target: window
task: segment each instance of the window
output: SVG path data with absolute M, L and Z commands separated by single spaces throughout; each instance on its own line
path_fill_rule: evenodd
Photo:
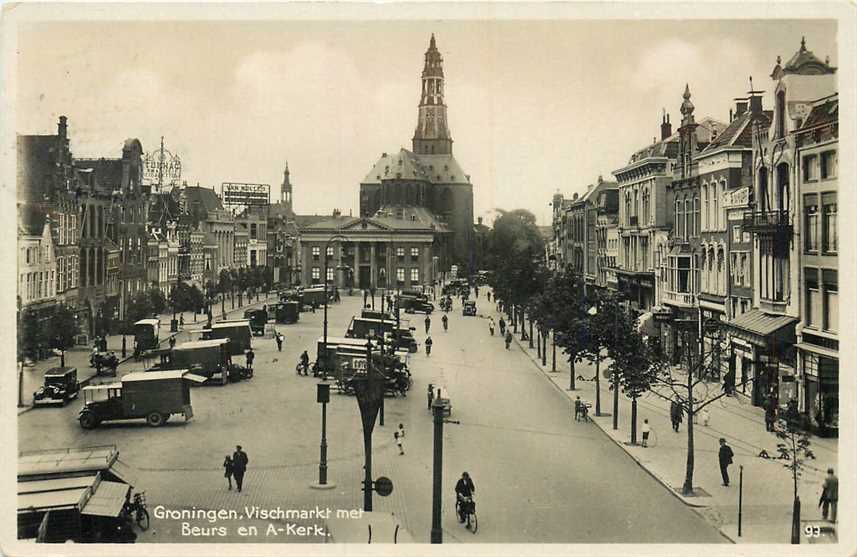
M 411 268 L 410 281 L 412 285 L 417 284 L 419 284 L 419 269 L 417 268 Z
M 822 274 L 824 290 L 824 329 L 828 331 L 834 332 L 838 331 L 838 278 L 836 270 L 824 270 Z
M 405 248 L 403 247 L 398 247 L 396 250 L 396 254 L 399 261 L 403 261 L 405 256 Z M 404 273 L 404 270 L 401 271 Z M 404 280 L 404 277 L 401 279 Z
M 702 186 L 703 194 L 703 218 L 704 222 L 702 226 L 702 230 L 708 230 L 710 226 L 709 203 L 709 189 L 707 184 Z
M 320 247 L 316 246 L 312 247 L 312 258 L 314 261 L 318 261 L 320 257 Z
M 837 225 L 837 196 L 836 192 L 822 194 L 823 213 L 822 218 L 822 249 L 825 254 L 836 254 L 838 248 Z
M 327 246 L 326 249 L 326 258 L 332 258 L 334 255 L 334 247 L 332 246 Z
M 675 200 L 675 232 L 676 236 L 680 238 L 683 236 L 682 231 L 682 224 L 683 220 L 682 213 L 682 202 L 679 200 Z
M 821 154 L 820 163 L 820 175 L 822 180 L 833 178 L 837 176 L 837 160 L 836 151 L 826 151 Z
M 396 279 L 399 284 L 403 284 L 405 280 L 405 269 L 400 267 L 396 269 Z
M 697 195 L 693 200 L 693 204 L 694 214 L 693 219 L 694 227 L 694 236 L 697 237 L 699 236 L 701 226 L 700 225 L 700 201 Z
M 684 204 L 684 234 L 685 238 L 689 238 L 693 235 L 693 230 L 692 211 L 691 202 L 689 199 L 685 199 Z
M 712 230 L 720 230 L 720 221 L 719 223 L 720 216 L 718 210 L 718 204 L 719 190 L 717 184 L 712 184 L 712 201 L 713 221 L 709 229 Z
M 334 275 L 335 269 L 333 268 L 327 268 L 326 273 L 326 281 L 329 282 L 333 282 L 334 280 Z
M 740 243 L 742 240 L 742 229 L 740 225 L 733 227 L 733 231 L 732 238 L 733 243 Z
M 819 224 L 818 203 L 816 194 L 808 194 L 804 196 L 804 212 L 805 234 L 805 252 L 817 252 L 819 244 L 818 240 Z
M 803 178 L 804 182 L 817 181 L 819 176 L 818 159 L 818 155 L 805 155 L 802 160 L 803 170 Z
M 776 96 L 776 138 L 781 138 L 785 136 L 785 91 L 780 91 Z
M 821 327 L 822 317 L 822 301 L 819 285 L 818 269 L 805 269 L 806 310 L 806 322 L 808 326 L 817 328 Z
M 317 267 L 312 267 L 311 272 L 311 278 L 314 280 L 320 280 L 321 273 L 320 268 L 316 266 Z
M 412 247 L 410 251 L 411 258 L 412 262 L 418 260 L 419 256 L 419 248 L 417 247 Z

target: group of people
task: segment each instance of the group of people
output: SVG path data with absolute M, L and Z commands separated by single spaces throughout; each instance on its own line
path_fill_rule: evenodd
M 228 483 L 228 490 L 232 490 L 232 480 L 234 476 L 236 487 L 238 492 L 242 492 L 244 477 L 249 460 L 246 452 L 244 452 L 241 445 L 237 445 L 236 449 L 232 455 L 226 455 L 223 463 L 224 475 Z

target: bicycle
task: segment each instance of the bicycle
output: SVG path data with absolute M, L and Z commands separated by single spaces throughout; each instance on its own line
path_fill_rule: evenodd
M 465 526 L 471 533 L 476 534 L 478 527 L 478 522 L 475 508 L 476 508 L 474 499 L 471 497 L 462 498 L 457 498 L 455 508 L 456 515 L 464 520 Z M 465 504 L 462 508 L 462 500 Z
M 578 415 L 577 421 L 589 422 L 593 421 L 590 415 L 589 410 L 592 406 L 591 402 L 581 401 L 579 414 Z
M 146 507 L 145 492 L 135 492 L 132 502 L 126 502 L 123 509 L 123 515 L 128 522 L 136 523 L 139 528 L 143 531 L 148 530 L 150 523 L 150 517 Z

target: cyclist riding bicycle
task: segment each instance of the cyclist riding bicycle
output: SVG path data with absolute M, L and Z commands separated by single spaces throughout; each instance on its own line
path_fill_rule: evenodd
M 462 476 L 456 484 L 455 489 L 458 506 L 459 521 L 463 523 L 467 514 L 469 514 L 475 511 L 475 504 L 473 500 L 473 495 L 475 491 L 474 483 L 467 472 L 463 472 Z
M 306 350 L 304 350 L 300 357 L 300 364 L 303 370 L 303 375 L 308 375 L 309 362 L 309 358 L 308 354 Z

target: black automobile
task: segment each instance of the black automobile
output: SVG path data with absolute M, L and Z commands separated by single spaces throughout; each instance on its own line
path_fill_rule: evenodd
M 477 309 L 475 301 L 466 301 L 463 306 L 462 311 L 462 316 L 476 316 L 477 312 Z
M 406 313 L 432 313 L 434 310 L 434 305 L 431 303 L 422 299 L 410 297 L 402 296 L 399 299 L 399 308 Z
M 44 384 L 34 394 L 33 406 L 49 404 L 59 404 L 63 405 L 70 400 L 77 397 L 79 393 L 79 385 L 77 379 L 77 369 L 73 367 L 56 367 L 48 370 L 44 376 Z

